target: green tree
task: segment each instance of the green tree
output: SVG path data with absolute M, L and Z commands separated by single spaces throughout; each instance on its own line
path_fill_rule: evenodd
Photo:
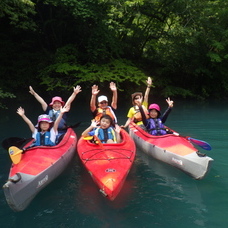
M 1 0 L 0 3 L 0 18 L 4 18 L 8 20 L 10 25 L 12 25 L 20 29 L 29 29 L 34 30 L 36 26 L 33 20 L 33 15 L 35 15 L 35 5 L 33 1 L 27 0 Z
M 3 92 L 3 91 L 0 87 L 0 109 L 7 109 L 7 107 L 4 103 L 3 100 L 6 98 L 15 98 L 15 95 L 11 93 L 7 92 Z
M 145 80 L 147 74 L 153 76 L 156 86 L 155 93 L 165 96 L 174 96 L 193 97 L 201 99 L 211 96 L 218 98 L 228 96 L 227 57 L 227 26 L 228 12 L 227 1 L 223 0 L 131 0 L 127 1 L 121 0 L 98 1 L 90 0 L 45 0 L 41 1 L 35 0 L 2 0 L 0 4 L 0 14 L 1 20 L 0 29 L 5 32 L 0 34 L 0 86 L 5 91 L 25 88 L 30 84 L 41 84 L 50 90 L 59 89 L 67 89 L 76 83 L 85 84 L 97 82 L 101 83 L 116 79 L 119 88 L 128 90 L 128 82 L 132 83 L 132 89 Z

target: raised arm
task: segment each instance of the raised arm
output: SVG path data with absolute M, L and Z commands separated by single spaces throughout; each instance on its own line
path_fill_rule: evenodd
M 122 128 L 127 128 L 131 122 L 131 120 L 132 122 L 134 118 L 131 118 L 129 117 L 124 125 L 121 125 Z
M 121 142 L 121 138 L 120 133 L 121 129 L 119 125 L 115 125 L 116 139 L 118 144 L 119 143 Z
M 92 88 L 92 93 L 90 103 L 90 108 L 91 112 L 94 112 L 96 109 L 96 99 L 98 92 L 99 94 L 98 86 L 97 85 L 93 85 Z
M 152 81 L 151 77 L 148 77 L 147 81 L 145 82 L 147 82 L 147 86 L 144 96 L 144 101 L 143 101 L 145 106 L 147 107 L 148 105 L 148 100 L 150 89 L 152 85 Z
M 142 121 L 145 127 L 146 125 L 147 127 L 147 119 L 144 111 L 142 105 L 142 100 L 138 99 L 140 100 L 137 100 L 135 101 L 137 105 L 138 106 L 142 117 Z
M 33 89 L 32 86 L 29 86 L 29 92 L 35 97 L 37 101 L 41 104 L 43 111 L 47 111 L 46 110 L 48 106 L 47 104 L 43 99 L 43 98 L 38 95 Z
M 164 114 L 163 114 L 161 118 L 163 124 L 164 123 L 165 123 L 173 107 L 173 103 L 175 103 L 171 100 L 170 100 L 169 96 L 166 100 L 167 104 L 168 102 L 168 107 Z
M 75 86 L 77 87 L 73 87 L 73 93 L 72 94 L 68 99 L 65 105 L 65 106 L 69 106 L 70 107 L 72 102 L 73 102 L 79 92 L 80 93 L 82 91 L 80 85 Z
M 35 127 L 31 121 L 26 117 L 24 109 L 21 107 L 20 106 L 17 110 L 17 114 L 21 116 L 24 121 L 26 122 L 30 129 L 32 133 L 35 131 Z
M 53 127 L 55 132 L 57 132 L 58 126 L 60 122 L 60 120 L 61 120 L 63 115 L 65 112 L 69 112 L 70 108 L 70 106 L 66 106 L 65 104 L 65 106 L 60 108 L 60 112 L 57 118 L 54 123 Z
M 113 93 L 111 107 L 115 109 L 117 109 L 117 88 L 115 83 L 113 82 L 111 82 L 110 85 L 110 89 L 111 89 Z
M 93 120 L 92 119 L 91 124 L 87 129 L 82 132 L 82 137 L 86 137 L 89 136 L 89 132 L 91 131 L 95 128 L 96 128 L 99 123 L 98 121 Z
M 172 108 L 174 103 L 172 100 L 170 100 L 169 96 L 166 100 L 166 102 L 167 102 L 169 107 Z

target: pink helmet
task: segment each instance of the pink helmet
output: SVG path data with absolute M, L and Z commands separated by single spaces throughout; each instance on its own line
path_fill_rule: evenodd
M 153 109 L 157 110 L 160 114 L 160 108 L 158 104 L 152 103 L 154 104 L 150 104 L 149 109 L 149 111 Z

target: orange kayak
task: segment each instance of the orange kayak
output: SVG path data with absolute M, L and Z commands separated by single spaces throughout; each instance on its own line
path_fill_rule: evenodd
M 134 142 L 125 130 L 121 130 L 122 143 L 104 144 L 96 144 L 92 142 L 81 137 L 78 142 L 77 148 L 78 154 L 82 162 L 99 188 L 101 193 L 110 200 L 114 200 L 117 196 L 121 189 L 124 183 L 134 161 L 136 152 L 136 148 Z

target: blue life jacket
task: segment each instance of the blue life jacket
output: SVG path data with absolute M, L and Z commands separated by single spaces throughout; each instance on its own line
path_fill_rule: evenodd
M 151 135 L 163 135 L 167 134 L 164 124 L 163 124 L 161 119 L 159 118 L 156 119 L 150 118 L 148 119 L 147 120 L 147 125 L 146 127 L 148 131 Z
M 38 132 L 36 135 L 36 139 L 33 145 L 34 146 L 42 146 L 40 145 L 47 146 L 52 146 L 57 145 L 51 141 L 50 138 L 50 131 L 48 131 L 43 134 L 40 133 L 42 132 Z
M 112 127 L 106 128 L 108 129 L 103 129 L 99 127 L 99 128 L 96 129 L 94 134 L 100 139 L 102 143 L 106 143 L 108 139 L 112 139 L 115 142 L 117 142 L 115 132 L 113 128 Z
M 55 112 L 54 112 L 52 108 L 51 110 L 49 110 L 48 114 L 53 122 L 55 121 L 60 113 L 60 110 L 59 110 Z M 64 118 L 61 118 L 60 122 L 58 126 L 58 130 L 62 130 L 66 129 L 66 122 Z

